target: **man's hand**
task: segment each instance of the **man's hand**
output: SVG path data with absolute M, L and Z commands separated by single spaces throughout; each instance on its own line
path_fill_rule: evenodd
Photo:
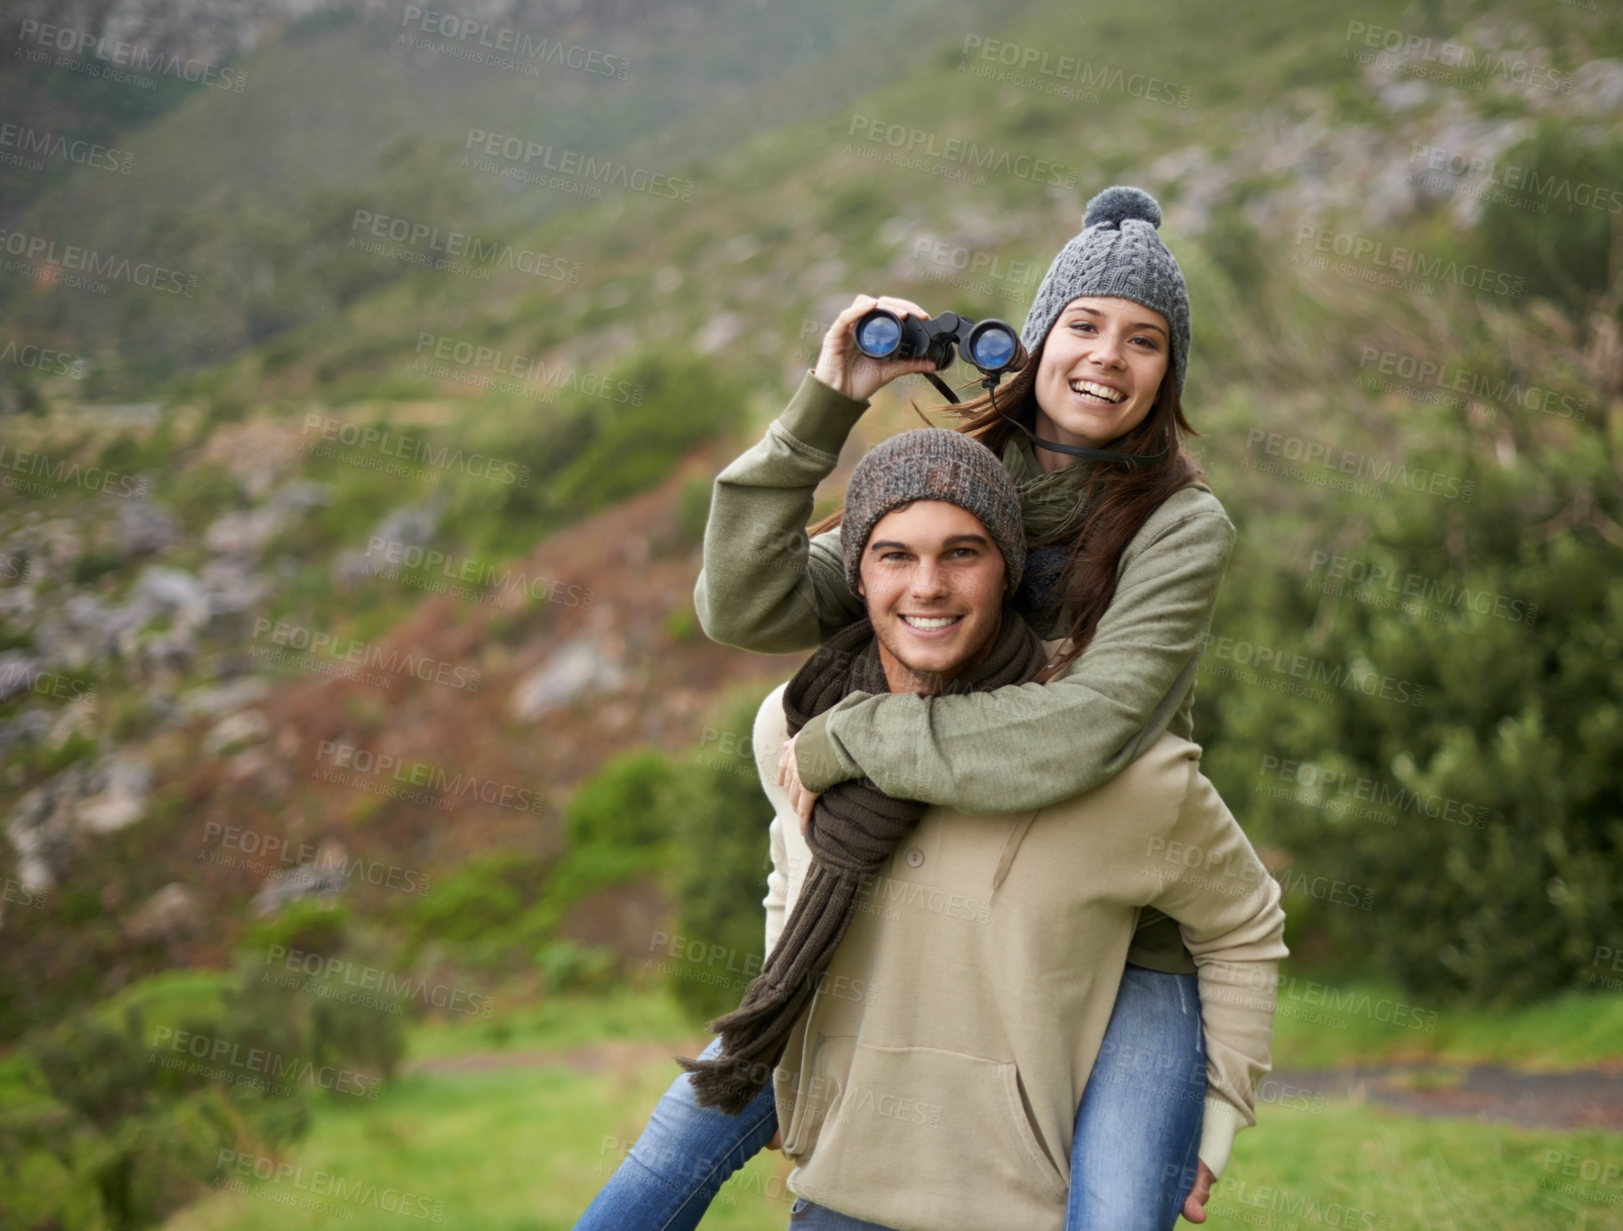
M 782 1151 L 782 1142 L 781 1127 L 775 1131 L 772 1138 L 766 1146 L 767 1149 Z
M 799 735 L 784 741 L 778 761 L 778 784 L 786 790 L 792 808 L 798 816 L 802 837 L 806 834 L 813 809 L 820 794 L 808 791 L 801 782 L 795 757 L 795 742 Z
M 1191 1190 L 1184 1201 L 1182 1213 L 1185 1220 L 1193 1224 L 1202 1224 L 1207 1216 L 1204 1207 L 1210 1195 L 1216 1177 L 1203 1161 L 1199 1161 L 1196 1177 Z

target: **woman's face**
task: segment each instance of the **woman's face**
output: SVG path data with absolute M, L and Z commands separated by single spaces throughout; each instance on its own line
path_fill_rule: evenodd
M 1139 425 L 1149 412 L 1169 367 L 1170 337 L 1167 321 L 1161 314 L 1129 300 L 1110 297 L 1081 297 L 1070 302 L 1057 318 L 1044 343 L 1034 387 L 1037 408 L 1036 435 L 1062 443 L 1098 449 Z M 1064 465 L 1068 457 L 1039 450 L 1038 458 Z

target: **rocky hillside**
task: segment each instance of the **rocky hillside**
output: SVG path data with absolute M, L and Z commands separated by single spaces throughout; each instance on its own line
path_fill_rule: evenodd
M 1159 194 L 1195 299 L 1196 358 L 1189 389 L 1209 470 L 1256 556 L 1303 575 L 1314 552 L 1355 548 L 1396 516 L 1259 468 L 1259 431 L 1391 461 L 1442 454 L 1468 482 L 1545 450 L 1584 458 L 1574 421 L 1520 413 L 1528 387 L 1598 411 L 1616 400 L 1616 332 L 1590 300 L 1598 261 L 1551 257 L 1532 221 L 1564 210 L 1561 236 L 1603 252 L 1608 215 L 1562 198 L 1617 181 L 1616 122 L 1623 110 L 1623 25 L 1613 13 L 1557 5 L 1531 18 L 1498 3 L 1372 4 L 1344 23 L 1251 0 L 1218 12 L 1163 3 L 1107 12 L 1047 5 L 914 7 L 771 15 L 747 5 L 468 5 L 461 18 L 537 31 L 632 63 L 628 81 L 568 69 L 520 77 L 458 57 L 459 38 L 410 28 L 405 5 L 240 5 L 84 4 L 55 21 L 238 69 L 250 88 L 79 89 L 74 67 L 4 61 L 0 93 L 41 127 L 110 135 L 131 155 L 128 173 L 58 161 L 3 188 L 7 234 L 158 260 L 196 294 L 119 284 L 102 296 L 68 285 L 60 260 L 0 277 L 0 475 L 0 719 L 4 983 L 13 1028 L 172 964 L 220 964 L 243 931 L 292 899 L 341 897 L 379 921 L 476 852 L 507 846 L 554 856 L 568 793 L 610 755 L 645 744 L 676 751 L 716 742 L 711 714 L 726 689 L 783 677 L 790 666 L 709 645 L 689 609 L 707 479 L 782 404 L 832 313 L 862 288 L 1019 320 L 1044 264 L 1094 189 L 1127 178 Z M 594 198 L 463 165 L 492 135 L 552 145 L 622 168 L 628 183 Z M 1479 66 L 1464 84 L 1440 80 L 1422 50 L 1365 56 L 1369 30 L 1426 31 L 1470 50 Z M 1425 362 L 1473 377 L 1455 403 L 1390 378 Z M 1451 506 L 1434 570 L 1466 567 L 1479 525 Z M 1496 205 L 1509 165 L 1538 171 L 1527 207 Z M 47 6 L 19 7 L 5 38 L 37 37 Z M 1333 607 L 1287 627 L 1292 639 L 1328 636 Z M 450 234 L 478 239 L 482 258 L 446 263 Z M 915 419 L 886 402 L 866 438 Z M 631 172 L 661 175 L 675 196 L 629 188 Z M 1603 526 L 1605 491 L 1580 511 Z M 1220 620 L 1269 619 L 1240 604 Z

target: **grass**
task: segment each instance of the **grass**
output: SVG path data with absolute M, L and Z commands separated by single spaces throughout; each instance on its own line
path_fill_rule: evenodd
M 561 1067 L 521 1068 L 410 1077 L 395 1083 L 375 1105 L 323 1108 L 309 1137 L 285 1158 L 296 1170 L 268 1182 L 245 1180 L 249 1191 L 214 1194 L 166 1223 L 167 1231 L 266 1231 L 330 1225 L 339 1218 L 356 1231 L 405 1227 L 401 1212 L 468 1231 L 560 1231 L 571 1226 L 635 1138 L 673 1071 L 668 1060 L 646 1060 L 604 1071 L 580 1072 Z M 704 1225 L 715 1231 L 744 1231 L 787 1221 L 780 1156 L 769 1154 L 755 1160 L 716 1204 Z M 299 1210 L 291 1202 L 328 1202 L 328 1208 Z
M 487 1050 L 572 1050 L 606 1042 L 659 1041 L 677 1045 L 703 1039 L 703 1031 L 671 997 L 623 987 L 603 995 L 555 997 L 513 1008 L 491 1022 L 476 1022 L 470 1019 L 426 1023 L 411 1031 L 406 1052 L 410 1059 L 452 1056 Z
M 1455 1064 L 1499 1064 L 1532 1071 L 1550 1071 L 1618 1064 L 1623 1057 L 1623 997 L 1574 991 L 1547 1002 L 1497 1013 L 1439 1008 L 1418 997 L 1402 995 L 1380 985 L 1351 983 L 1332 985 L 1299 974 L 1281 985 L 1275 1024 L 1274 1061 L 1276 1068 L 1320 1068 L 1371 1062 L 1423 1060 Z
M 336 1207 L 352 1212 L 355 1231 L 400 1227 L 400 1207 L 469 1231 L 569 1228 L 635 1138 L 673 1070 L 667 1060 L 643 1059 L 588 1072 L 555 1067 L 412 1076 L 394 1084 L 376 1104 L 323 1108 L 309 1137 L 284 1159 L 292 1168 L 280 1179 L 213 1196 L 167 1223 L 167 1231 L 272 1231 L 331 1224 Z M 1623 1136 L 1594 1132 L 1556 1133 L 1465 1121 L 1422 1121 L 1351 1103 L 1331 1102 L 1314 1112 L 1265 1105 L 1258 1130 L 1241 1134 L 1230 1167 L 1213 1196 L 1208 1226 L 1331 1227 L 1449 1231 L 1490 1227 L 1516 1231 L 1623 1228 L 1623 1189 L 1582 1181 L 1581 1175 L 1623 1154 Z M 782 1157 L 765 1152 L 729 1183 L 702 1225 L 710 1231 L 747 1231 L 785 1225 L 788 1209 Z M 296 1211 L 284 1201 L 328 1201 L 327 1210 Z M 575 1037 L 569 1028 L 546 1037 Z
M 245 1191 L 219 1191 L 170 1220 L 165 1231 L 278 1231 L 343 1222 L 359 1231 L 403 1227 L 402 1214 L 473 1231 L 565 1231 L 623 1158 L 674 1071 L 668 1056 L 701 1041 L 702 1033 L 664 993 L 623 989 L 605 995 L 557 997 L 515 1009 L 495 1023 L 426 1023 L 414 1029 L 408 1051 L 413 1058 L 440 1058 L 496 1050 L 515 1052 L 513 1066 L 414 1072 L 390 1085 L 376 1103 L 334 1098 L 319 1110 L 311 1133 L 285 1155 L 259 1166 L 272 1180 L 243 1179 Z M 1614 1171 L 1623 1154 L 1623 1135 L 1592 1131 L 1566 1133 L 1463 1120 L 1421 1120 L 1355 1101 L 1329 1100 L 1298 1106 L 1288 1101 L 1261 1105 L 1258 1129 L 1240 1134 L 1233 1157 L 1211 1200 L 1208 1227 L 1355 1228 L 1365 1231 L 1501 1229 L 1505 1231 L 1596 1231 L 1623 1227 L 1623 1188 Z M 1421 1054 L 1404 1035 L 1419 1035 L 1437 1062 L 1497 1061 L 1546 1068 L 1616 1061 L 1623 999 L 1577 995 L 1508 1014 L 1442 1014 L 1431 1036 L 1352 1014 L 1346 1031 L 1279 1018 L 1275 1065 L 1284 1068 Z M 706 1231 L 761 1231 L 786 1225 L 789 1203 L 784 1159 L 767 1151 L 728 1184 L 702 1224 Z M 557 1064 L 524 1064 L 516 1052 L 560 1052 Z M 1348 985 L 1338 989 L 1346 1006 L 1351 990 L 1378 999 L 1382 988 Z
M 1584 1160 L 1613 1167 L 1623 1152 L 1623 1136 L 1596 1132 L 1559 1133 L 1463 1120 L 1422 1120 L 1339 1100 L 1325 1104 L 1321 1113 L 1278 1107 L 1261 1108 L 1258 1130 L 1241 1133 L 1225 1175 L 1213 1192 L 1207 1226 L 1366 1228 L 1370 1231 L 1473 1231 L 1490 1228 L 1512 1231 L 1623 1228 L 1623 1188 L 1562 1177 L 1565 1169 L 1585 1173 Z M 1581 1196 L 1559 1190 L 1567 1183 L 1579 1188 Z

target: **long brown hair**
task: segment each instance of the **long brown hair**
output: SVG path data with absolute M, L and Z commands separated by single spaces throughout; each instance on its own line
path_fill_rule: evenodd
M 1098 462 L 1094 466 L 1086 487 L 1087 512 L 1071 546 L 1063 581 L 1072 613 L 1068 649 L 1035 679 L 1047 683 L 1084 652 L 1115 595 L 1120 559 L 1126 547 L 1155 510 L 1176 491 L 1205 478 L 1200 466 L 1181 448 L 1181 437 L 1198 435 L 1184 416 L 1175 375 L 1169 366 L 1149 412 L 1135 428 L 1109 445 L 1113 450 L 1136 455 L 1165 454 L 1152 463 Z M 1000 457 L 1019 430 L 1010 419 L 1034 430 L 1037 404 L 1034 392 L 1042 350 L 1040 346 L 1020 371 L 1011 376 L 1003 389 L 945 409 L 960 422 L 957 429 L 981 441 Z M 840 525 L 841 509 L 808 528 L 812 537 Z

